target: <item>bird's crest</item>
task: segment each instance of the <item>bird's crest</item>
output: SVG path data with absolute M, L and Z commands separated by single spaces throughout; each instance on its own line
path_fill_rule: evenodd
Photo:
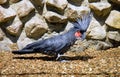
M 75 36 L 77 37 L 81 37 L 83 35 L 79 32 L 81 31 L 77 31 L 76 33 L 75 31 Z
M 77 18 L 76 22 L 73 23 L 74 27 L 80 30 L 81 31 L 86 31 L 89 25 L 92 18 L 93 13 L 92 15 L 92 13 L 89 13 L 83 16 L 82 17 L 81 19 Z

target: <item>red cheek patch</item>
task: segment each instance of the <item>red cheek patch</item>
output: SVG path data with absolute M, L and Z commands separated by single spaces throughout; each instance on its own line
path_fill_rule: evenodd
M 77 37 L 81 37 L 82 33 L 81 35 L 80 31 L 76 31 L 78 32 L 75 32 L 75 36 Z

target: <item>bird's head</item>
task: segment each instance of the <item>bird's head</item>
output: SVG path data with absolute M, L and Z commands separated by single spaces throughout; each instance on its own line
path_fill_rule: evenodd
M 92 17 L 92 13 L 89 13 L 83 16 L 82 17 L 81 19 L 77 18 L 78 19 L 74 22 L 73 23 L 74 27 L 76 30 L 75 35 L 77 38 L 81 38 L 82 40 L 85 39 L 86 36 L 85 33 L 87 30 L 90 23 Z

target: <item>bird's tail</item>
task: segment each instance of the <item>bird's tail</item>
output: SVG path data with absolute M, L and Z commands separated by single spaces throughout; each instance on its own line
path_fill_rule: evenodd
M 18 55 L 23 54 L 27 54 L 36 53 L 32 50 L 31 49 L 27 50 L 22 50 L 12 51 L 13 54 L 20 54 Z

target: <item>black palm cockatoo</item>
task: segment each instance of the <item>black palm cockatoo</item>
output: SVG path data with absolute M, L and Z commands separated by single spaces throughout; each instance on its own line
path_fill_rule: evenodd
M 74 25 L 70 30 L 65 33 L 59 35 L 46 39 L 40 40 L 36 42 L 34 42 L 30 44 L 27 45 L 27 46 L 20 50 L 12 51 L 13 54 L 23 54 L 36 53 L 40 53 L 52 56 L 55 56 L 57 61 L 58 58 L 59 60 L 60 55 L 62 55 L 69 49 L 71 45 L 73 45 L 78 38 L 81 38 L 81 40 L 85 39 L 86 34 L 85 36 L 85 34 L 88 27 L 90 23 L 92 16 L 90 12 L 89 14 L 87 14 L 83 16 L 82 17 L 81 19 L 77 19 L 75 23 L 74 21 L 73 24 Z

